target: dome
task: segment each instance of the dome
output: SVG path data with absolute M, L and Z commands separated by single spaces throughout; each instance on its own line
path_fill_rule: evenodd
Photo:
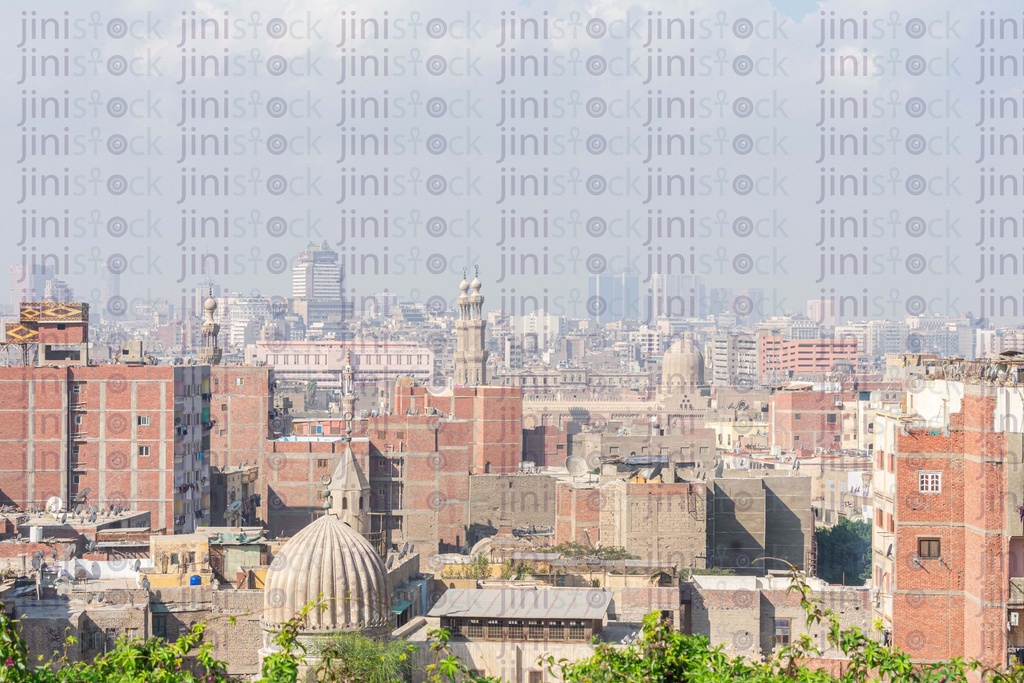
M 308 601 L 316 601 L 321 593 L 326 604 L 326 610 L 313 609 L 309 613 L 305 630 L 323 632 L 352 631 L 387 631 L 390 623 L 390 600 L 384 563 L 368 541 L 334 514 L 326 514 L 304 528 L 287 542 L 276 555 L 267 573 L 264 594 L 263 627 L 273 629 L 294 617 Z
M 705 363 L 703 355 L 697 346 L 691 340 L 683 338 L 676 341 L 664 354 L 662 365 L 662 373 L 660 386 L 663 390 L 689 386 L 699 386 L 704 384 L 704 367 Z
M 204 310 L 209 311 L 215 311 L 217 308 L 217 302 L 215 298 L 209 296 L 204 302 Z

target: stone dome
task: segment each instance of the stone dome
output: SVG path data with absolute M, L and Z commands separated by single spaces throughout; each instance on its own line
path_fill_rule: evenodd
M 705 362 L 704 357 L 699 348 L 689 339 L 681 338 L 674 343 L 665 353 L 663 357 L 660 387 L 664 391 L 683 387 L 700 386 L 704 384 L 704 372 Z
M 379 555 L 365 538 L 334 514 L 326 514 L 300 531 L 285 544 L 276 555 L 267 573 L 264 594 L 263 627 L 271 629 L 294 617 L 308 601 L 316 601 L 322 593 L 327 609 L 310 611 L 305 630 L 316 632 L 362 631 L 369 636 L 388 632 L 391 617 L 386 568 Z
M 215 298 L 209 296 L 204 302 L 204 310 L 209 311 L 216 311 L 217 307 L 217 302 Z

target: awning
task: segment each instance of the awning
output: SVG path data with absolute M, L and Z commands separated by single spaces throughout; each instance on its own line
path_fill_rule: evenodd
M 412 605 L 412 602 L 408 600 L 399 600 L 391 607 L 391 611 L 393 614 L 400 615 Z

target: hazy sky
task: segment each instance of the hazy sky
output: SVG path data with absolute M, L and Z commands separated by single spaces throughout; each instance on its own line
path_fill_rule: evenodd
M 125 297 L 167 297 L 176 303 L 208 273 L 232 290 L 288 295 L 290 261 L 308 241 L 327 241 L 347 259 L 349 287 L 364 295 L 386 288 L 417 301 L 438 295 L 454 300 L 463 267 L 479 266 L 489 307 L 519 308 L 519 296 L 546 294 L 552 313 L 585 316 L 588 274 L 634 268 L 645 282 L 651 271 L 704 275 L 708 287 L 763 288 L 767 314 L 803 309 L 805 299 L 836 295 L 850 317 L 898 317 L 910 313 L 991 315 L 989 295 L 1010 297 L 996 303 L 995 320 L 1012 323 L 1023 309 L 1024 253 L 1010 228 L 980 241 L 981 216 L 1022 230 L 1024 75 L 1024 14 L 978 2 L 746 2 L 708 3 L 540 2 L 366 2 L 351 6 L 328 2 L 68 3 L 5 3 L 1 11 L 9 58 L 3 112 L 12 133 L 1 138 L 10 176 L 2 187 L 12 230 L 7 265 L 48 255 L 81 298 L 99 302 L 99 272 L 105 263 L 121 271 Z M 342 232 L 353 219 L 381 225 L 379 235 Z M 982 96 L 995 98 L 996 119 L 980 122 Z M 996 21 L 997 38 L 983 41 L 979 18 Z M 27 223 L 46 217 L 60 220 L 60 234 Z M 539 234 L 519 230 L 524 217 L 541 225 Z M 845 233 L 831 232 L 831 220 L 845 219 Z

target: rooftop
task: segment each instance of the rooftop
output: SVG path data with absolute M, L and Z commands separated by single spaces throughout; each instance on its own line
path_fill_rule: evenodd
M 512 619 L 603 619 L 608 611 L 612 594 L 599 589 L 551 588 L 542 590 L 534 589 L 448 589 L 426 616 L 433 617 L 501 618 Z

